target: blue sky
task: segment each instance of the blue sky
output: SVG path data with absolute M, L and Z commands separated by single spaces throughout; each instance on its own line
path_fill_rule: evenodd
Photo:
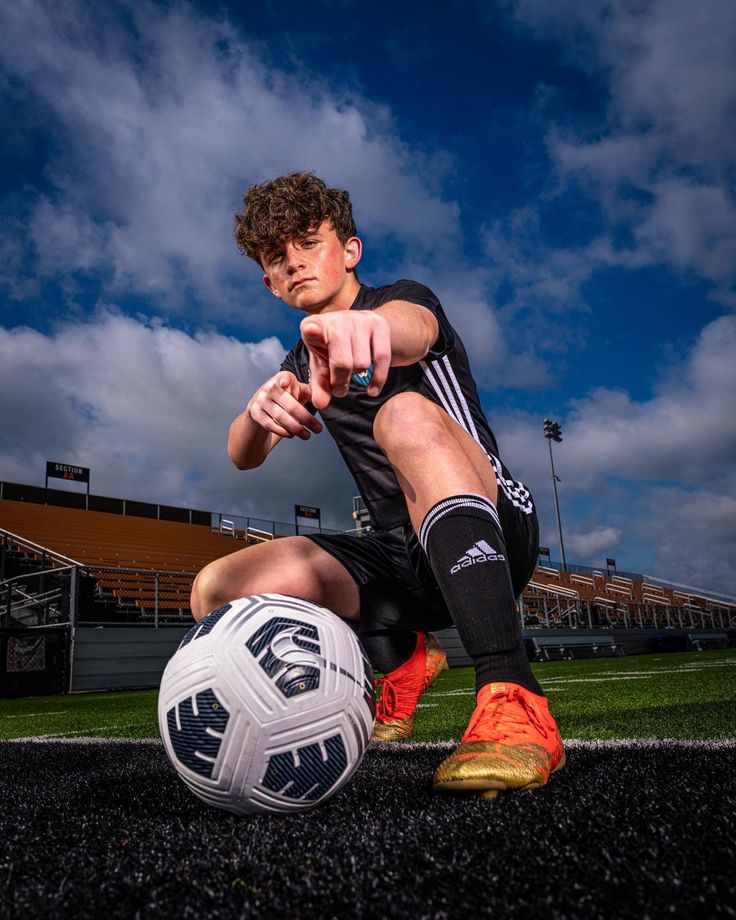
M 297 169 L 311 169 L 351 193 L 365 251 L 360 277 L 371 285 L 411 276 L 434 288 L 467 344 L 485 407 L 510 468 L 530 485 L 540 506 L 543 540 L 559 558 L 543 417 L 560 420 L 565 440 L 555 448 L 568 559 L 590 565 L 615 556 L 620 567 L 736 593 L 735 393 L 736 299 L 736 13 L 731 0 L 623 2 L 555 0 L 369 5 L 342 0 L 250 4 L 27 2 L 0 10 L 1 159 L 0 298 L 0 478 L 42 483 L 46 458 L 91 466 L 93 492 L 290 520 L 295 502 L 322 506 L 325 523 L 347 528 L 353 487 L 326 437 L 280 447 L 261 470 L 243 475 L 230 467 L 223 451 L 227 425 L 293 342 L 299 318 L 266 294 L 255 266 L 238 254 L 231 236 L 232 218 L 248 185 Z

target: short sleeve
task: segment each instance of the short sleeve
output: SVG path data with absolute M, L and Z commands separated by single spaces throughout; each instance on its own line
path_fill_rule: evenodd
M 281 364 L 280 370 L 285 371 L 289 371 L 298 377 L 296 366 L 295 354 L 294 353 L 295 349 L 292 348 L 292 350 L 288 352 Z
M 430 288 L 418 282 L 402 279 L 389 286 L 386 290 L 387 295 L 385 302 L 392 300 L 402 300 L 422 306 L 432 312 L 437 320 L 439 329 L 438 338 L 429 350 L 429 354 L 434 357 L 440 357 L 452 351 L 455 344 L 455 333 L 446 316 L 439 300 Z

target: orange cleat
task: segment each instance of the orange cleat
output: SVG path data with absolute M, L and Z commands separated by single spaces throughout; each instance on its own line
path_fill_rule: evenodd
M 414 715 L 419 699 L 440 673 L 448 668 L 445 652 L 432 633 L 419 633 L 414 653 L 403 665 L 375 681 L 376 690 L 380 692 L 377 703 L 377 712 L 371 741 L 388 741 L 407 740 L 412 736 L 414 728 Z
M 513 683 L 490 683 L 478 691 L 476 708 L 457 749 L 439 765 L 434 774 L 433 788 L 441 792 L 478 792 L 485 798 L 495 798 L 499 791 L 515 789 L 532 790 L 545 784 L 552 773 L 564 767 L 565 757 L 562 741 L 555 721 L 549 712 L 547 699 Z

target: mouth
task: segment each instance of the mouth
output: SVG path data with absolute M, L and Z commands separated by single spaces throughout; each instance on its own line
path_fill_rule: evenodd
M 301 286 L 316 279 L 309 278 L 305 278 L 299 280 L 292 283 L 289 289 L 291 293 L 292 292 Z

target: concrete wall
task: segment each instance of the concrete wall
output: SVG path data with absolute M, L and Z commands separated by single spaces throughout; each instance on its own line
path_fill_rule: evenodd
M 679 639 L 683 651 L 686 646 L 686 633 L 682 631 L 650 629 L 615 630 L 593 629 L 539 629 L 525 631 L 524 636 L 527 641 L 534 637 L 559 637 L 563 641 L 565 637 L 576 636 L 613 636 L 615 643 L 622 646 L 627 654 L 644 654 L 659 651 L 658 638 L 666 634 L 669 639 Z M 445 649 L 450 667 L 468 666 L 472 663 L 461 643 L 456 628 L 436 632 L 437 637 Z
M 448 663 L 450 667 L 457 667 L 468 666 L 473 663 L 464 648 L 460 640 L 457 630 L 454 627 L 438 631 L 435 634 L 440 643 L 443 647 L 447 656 Z
M 88 627 L 80 626 L 75 631 L 72 691 L 148 687 L 158 687 L 166 664 L 188 629 L 177 627 L 155 629 L 150 627 Z
M 82 627 L 76 628 L 72 683 L 72 691 L 158 687 L 163 670 L 188 628 L 170 627 L 156 629 L 149 627 Z M 454 628 L 441 631 L 437 635 L 447 653 L 450 667 L 470 665 L 470 660 L 460 642 L 457 632 Z
M 72 689 L 76 691 L 123 688 L 158 687 L 166 664 L 186 632 L 187 627 L 170 627 L 157 629 L 149 627 L 79 627 L 76 631 L 73 670 Z M 672 641 L 670 650 L 685 649 L 686 632 L 671 630 L 578 630 L 551 629 L 528 631 L 525 636 L 555 636 L 612 635 L 616 643 L 623 645 L 627 654 L 639 654 L 664 650 L 657 641 L 663 636 Z M 456 628 L 438 631 L 437 636 L 446 651 L 450 667 L 468 666 L 472 663 L 461 643 Z

